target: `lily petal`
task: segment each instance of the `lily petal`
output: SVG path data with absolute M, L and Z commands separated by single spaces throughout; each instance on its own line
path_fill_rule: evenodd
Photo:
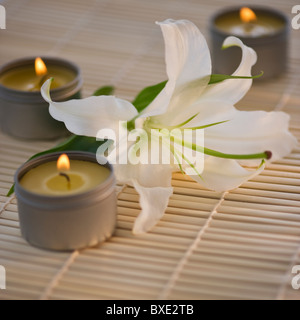
M 191 177 L 200 184 L 209 189 L 214 190 L 218 192 L 226 191 L 234 189 L 238 187 L 245 182 L 250 179 L 261 173 L 264 169 L 264 165 L 261 165 L 258 169 L 249 171 L 244 168 L 235 160 L 223 159 L 212 157 L 206 157 L 204 164 L 204 170 L 202 174 L 202 178 L 196 175 Z
M 194 119 L 184 126 L 184 128 L 198 127 L 201 126 L 219 122 L 226 121 L 233 119 L 238 111 L 233 105 L 224 100 L 221 104 L 219 101 L 209 100 L 205 100 L 199 99 L 198 101 L 186 108 L 182 108 L 176 112 L 173 113 L 172 116 L 166 117 L 164 115 L 159 117 L 160 122 L 168 126 L 176 125 L 184 121 L 182 119 L 188 119 L 195 115 Z
M 172 172 L 178 168 L 169 162 L 166 164 L 161 163 L 161 156 L 164 151 L 170 153 L 169 149 L 161 145 L 159 138 L 153 136 L 150 141 L 146 141 L 146 145 L 148 146 L 148 158 L 143 159 L 145 164 L 141 163 L 132 164 L 131 148 L 136 142 L 131 142 L 124 148 L 117 148 L 117 158 L 121 159 L 128 158 L 127 164 L 122 164 L 118 160 L 114 166 L 114 170 L 117 178 L 120 183 L 132 185 L 132 180 L 136 180 L 141 185 L 145 187 L 151 188 L 159 186 L 162 187 L 171 187 Z M 141 154 L 142 150 L 142 145 L 140 145 L 140 152 L 136 152 Z
M 234 105 L 236 103 L 243 98 L 250 88 L 252 84 L 252 79 L 229 79 L 222 82 L 207 86 L 206 90 L 205 90 L 200 98 L 204 100 L 209 99 L 207 100 L 213 99 L 211 100 L 225 101 Z M 237 46 L 241 47 L 242 51 L 242 59 L 240 64 L 236 71 L 232 74 L 235 76 L 251 76 L 251 70 L 252 66 L 256 63 L 257 59 L 257 55 L 255 51 L 251 48 L 243 44 L 241 40 L 235 37 L 231 36 L 226 38 L 223 45 L 224 47 Z
M 164 37 L 165 45 L 165 54 L 167 73 L 169 80 L 166 86 L 153 102 L 146 108 L 142 114 L 143 118 L 162 114 L 167 111 L 171 111 L 178 106 L 188 105 L 198 98 L 208 83 L 211 72 L 211 62 L 210 53 L 205 39 L 197 27 L 192 22 L 185 20 L 181 20 L 175 21 L 170 19 L 163 22 L 159 23 Z
M 274 161 L 287 155 L 288 155 L 297 144 L 297 140 L 289 131 L 289 124 L 290 116 L 283 112 L 269 112 L 259 111 L 249 112 L 236 110 L 235 115 L 228 122 L 205 129 L 205 147 L 225 153 L 242 154 L 256 153 L 263 152 L 267 150 L 272 152 L 272 156 L 271 160 Z
M 118 182 L 126 184 L 132 185 L 132 180 L 136 180 L 140 184 L 145 187 L 151 188 L 159 186 L 164 187 L 170 187 L 171 185 L 172 171 L 173 173 L 174 169 L 171 165 L 147 164 L 149 165 L 141 164 L 134 165 L 130 164 L 115 164 L 114 169 Z
M 134 186 L 140 197 L 140 203 L 142 210 L 135 222 L 133 230 L 133 234 L 140 234 L 149 231 L 160 219 L 163 215 L 168 205 L 168 201 L 173 192 L 173 188 L 171 186 L 172 172 L 177 169 L 169 164 L 152 164 L 138 164 L 134 165 L 130 164 L 125 165 L 119 164 L 114 165 L 114 171 L 119 182 Z
M 64 122 L 69 131 L 75 134 L 96 137 L 97 133 L 100 129 L 104 129 L 108 128 L 118 132 L 119 121 L 127 121 L 132 119 L 137 115 L 137 111 L 133 105 L 129 102 L 112 96 L 106 96 L 90 97 L 85 99 L 71 100 L 64 102 L 54 102 L 51 100 L 50 93 L 51 79 L 45 82 L 41 89 L 42 96 L 50 105 L 49 112 L 54 119 Z
M 141 234 L 147 232 L 156 225 L 163 215 L 168 205 L 169 199 L 173 192 L 173 188 L 170 187 L 168 188 L 159 187 L 149 188 L 141 186 L 135 179 L 133 183 L 136 190 L 140 195 L 140 203 L 142 210 L 135 222 L 133 229 L 133 234 Z

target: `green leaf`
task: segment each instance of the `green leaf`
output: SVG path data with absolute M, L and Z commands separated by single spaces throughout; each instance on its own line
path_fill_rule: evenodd
M 165 81 L 155 85 L 147 87 L 140 92 L 132 103 L 135 107 L 139 113 L 143 111 L 158 95 L 164 88 L 167 82 L 168 81 Z
M 96 138 L 92 137 L 81 136 L 73 135 L 67 140 L 55 147 L 35 155 L 28 160 L 30 160 L 40 156 L 54 152 L 73 151 L 83 151 L 87 152 L 96 153 L 98 149 L 104 142 L 102 141 L 97 141 Z
M 12 186 L 7 194 L 7 197 L 9 197 L 14 193 L 15 185 L 14 183 L 13 186 Z
M 113 95 L 113 94 L 115 90 L 116 89 L 112 86 L 105 86 L 103 87 L 102 87 L 96 90 L 93 94 L 93 96 L 109 95 Z
M 209 85 L 212 84 L 218 83 L 228 79 L 254 79 L 259 78 L 264 74 L 263 70 L 259 75 L 251 76 L 234 76 L 230 75 L 216 74 L 212 74 L 210 78 Z

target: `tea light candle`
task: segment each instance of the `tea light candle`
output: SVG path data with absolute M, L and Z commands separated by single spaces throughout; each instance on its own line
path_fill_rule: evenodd
M 79 249 L 95 245 L 109 238 L 113 233 L 116 225 L 117 203 L 115 188 L 115 179 L 111 165 L 101 165 L 97 163 L 95 154 L 83 152 L 68 152 L 66 158 L 70 158 L 70 168 L 64 164 L 60 165 L 56 162 L 61 154 L 57 153 L 46 155 L 32 160 L 22 166 L 15 175 L 15 190 L 18 202 L 21 232 L 24 238 L 31 244 L 40 248 L 63 251 Z
M 221 50 L 225 38 L 232 35 L 241 39 L 247 46 L 251 47 L 256 51 L 258 58 L 256 65 L 253 67 L 252 74 L 256 75 L 262 71 L 265 73 L 261 79 L 271 78 L 281 74 L 285 71 L 287 63 L 288 37 L 288 20 L 286 16 L 279 11 L 265 7 L 257 6 L 249 8 L 241 8 L 239 7 L 229 8 L 219 12 L 213 17 L 210 23 L 210 29 L 212 40 L 212 50 L 214 73 L 232 74 L 238 66 L 241 60 L 241 49 L 234 47 L 230 47 L 225 50 Z
M 41 85 L 50 77 L 54 77 L 54 83 L 51 91 L 51 95 L 55 101 L 63 101 L 75 98 L 80 98 L 80 92 L 82 85 L 82 80 L 79 68 L 74 64 L 63 59 L 42 57 L 46 69 L 39 70 L 35 70 L 35 58 L 27 58 L 13 61 L 5 65 L 0 68 L 0 126 L 2 131 L 17 138 L 33 140 L 45 140 L 56 139 L 69 134 L 64 124 L 53 119 L 50 115 L 48 110 L 49 106 L 43 99 L 40 92 Z
M 68 68 L 64 66 L 55 65 L 50 63 L 48 67 L 46 66 L 41 58 L 36 58 L 35 64 L 22 66 L 14 68 L 3 73 L 0 77 L 0 83 L 4 86 L 15 90 L 26 91 L 39 91 L 43 83 L 48 79 L 52 77 L 54 78 L 52 85 L 52 89 L 56 89 L 65 85 L 75 79 L 76 75 L 75 71 Z
M 67 155 L 64 154 L 60 156 L 57 162 L 53 161 L 45 163 L 37 167 L 32 169 L 24 175 L 20 181 L 20 185 L 26 190 L 40 195 L 57 196 L 73 195 L 74 194 L 85 192 L 94 188 L 99 184 L 105 181 L 110 174 L 110 170 L 106 167 L 100 166 L 96 163 L 77 160 L 72 160 L 70 161 Z
M 259 37 L 268 36 L 277 32 L 284 28 L 284 20 L 280 19 L 266 11 L 259 11 L 259 10 L 255 12 L 249 8 L 243 7 L 240 11 L 239 15 L 235 12 L 229 12 L 223 15 L 216 18 L 215 23 L 216 27 L 222 31 L 232 35 L 243 37 Z

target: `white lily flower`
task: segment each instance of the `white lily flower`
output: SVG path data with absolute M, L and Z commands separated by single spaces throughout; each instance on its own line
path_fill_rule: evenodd
M 131 103 L 111 96 L 102 96 L 57 103 L 52 101 L 49 94 L 51 83 L 50 79 L 44 84 L 41 91 L 45 100 L 49 102 L 52 117 L 65 123 L 66 127 L 75 134 L 97 137 L 98 131 L 103 128 L 117 130 L 120 121 L 135 121 L 136 127 L 142 128 L 149 132 L 155 129 L 190 128 L 195 131 L 205 129 L 205 146 L 191 145 L 184 146 L 182 154 L 186 148 L 195 149 L 198 154 L 205 155 L 203 172 L 198 174 L 197 169 L 184 157 L 183 165 L 167 164 L 115 164 L 115 173 L 119 181 L 134 186 L 140 196 L 141 212 L 134 224 L 133 232 L 137 234 L 149 231 L 160 219 L 167 208 L 169 199 L 173 192 L 171 185 L 172 172 L 180 169 L 184 171 L 190 166 L 194 172 L 192 178 L 207 188 L 218 191 L 222 191 L 234 189 L 263 170 L 264 164 L 253 170 L 248 170 L 241 166 L 242 159 L 256 159 L 269 158 L 272 152 L 272 161 L 289 154 L 297 142 L 288 130 L 289 116 L 281 112 L 265 112 L 261 111 L 249 112 L 238 111 L 234 106 L 246 93 L 252 85 L 252 79 L 231 79 L 209 85 L 211 70 L 211 59 L 207 44 L 203 36 L 195 25 L 189 21 L 183 20 L 178 21 L 167 20 L 159 24 L 163 33 L 166 49 L 165 53 L 168 81 L 165 87 L 149 106 L 139 114 Z M 256 61 L 256 53 L 235 37 L 228 37 L 223 46 L 239 46 L 242 50 L 242 61 L 233 76 L 251 76 L 251 69 Z M 174 142 L 170 148 L 175 157 L 181 156 L 182 144 Z M 121 151 L 135 153 L 133 143 Z

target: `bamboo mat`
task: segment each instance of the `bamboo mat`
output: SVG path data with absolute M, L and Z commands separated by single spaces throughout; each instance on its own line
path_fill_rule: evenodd
M 133 236 L 131 232 L 133 221 L 139 212 L 138 197 L 134 189 L 127 187 L 119 194 L 117 231 L 112 238 L 98 247 L 72 253 L 59 253 L 40 250 L 29 246 L 20 235 L 16 199 L 4 197 L 12 183 L 15 170 L 33 154 L 53 146 L 56 142 L 26 142 L 9 137 L 0 132 L 0 264 L 7 269 L 7 290 L 0 290 L 0 299 L 300 299 L 300 291 L 292 288 L 292 267 L 300 264 L 300 145 L 286 158 L 272 164 L 259 176 L 233 191 L 221 194 L 206 190 L 182 174 L 175 174 L 173 180 L 174 192 L 165 215 L 156 227 L 149 233 L 141 236 Z M 117 86 L 116 96 L 127 99 L 133 99 L 136 93 L 145 86 L 165 80 L 164 48 L 161 32 L 154 22 L 170 18 L 176 19 L 185 18 L 195 22 L 209 40 L 207 28 L 210 16 L 224 5 L 239 4 L 243 1 L 157 0 L 85 0 L 40 1 L 36 0 L 0 1 L 7 9 L 7 30 L 0 30 L 0 63 L 25 56 L 50 55 L 63 57 L 72 60 L 82 67 L 84 82 L 83 96 L 89 95 L 99 86 L 110 84 Z M 291 130 L 300 140 L 300 31 L 291 31 L 289 71 L 278 79 L 255 84 L 247 96 L 237 106 L 244 110 L 283 110 L 292 115 Z M 285 12 L 291 17 L 291 7 L 297 3 L 293 1 L 274 0 L 263 2 Z M 250 2 L 259 4 L 259 0 Z

